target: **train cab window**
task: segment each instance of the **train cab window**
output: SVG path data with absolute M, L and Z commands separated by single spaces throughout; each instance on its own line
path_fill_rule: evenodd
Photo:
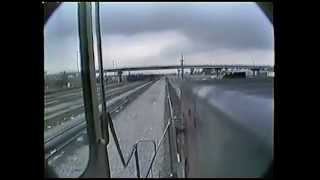
M 89 145 L 87 136 L 82 85 L 81 67 L 80 62 L 77 11 L 77 3 L 62 3 L 53 13 L 44 27 L 44 53 L 45 85 L 44 134 L 45 156 L 47 164 L 58 177 L 79 177 L 85 170 L 87 166 L 89 158 Z
M 254 2 L 224 3 L 159 3 L 155 2 L 145 3 L 128 3 L 106 2 L 100 4 L 102 55 L 108 79 L 107 98 L 108 110 L 111 114 L 118 135 L 121 148 L 127 157 L 134 143 L 143 138 L 153 139 L 158 142 L 166 127 L 167 117 L 171 117 L 167 102 L 167 95 L 171 94 L 176 129 L 168 131 L 173 140 L 169 140 L 168 136 L 164 136 L 164 141 L 154 162 L 153 177 L 182 177 L 184 173 L 190 177 L 258 177 L 266 171 L 273 157 L 272 153 L 273 145 L 273 70 L 265 70 L 264 66 L 268 68 L 274 65 L 273 25 Z M 124 168 L 119 157 L 113 137 L 109 140 L 108 149 L 111 177 L 136 177 L 136 170 L 133 162 Z M 152 147 L 148 143 L 139 145 L 139 153 L 141 174 L 145 175 L 148 164 L 152 154 Z M 143 78 L 150 74 L 157 75 L 157 80 L 149 86 Z M 148 86 L 147 90 L 137 91 L 144 85 Z M 134 96 L 134 90 L 141 96 Z
M 44 28 L 45 95 L 44 138 L 46 162 L 58 177 L 118 177 L 122 178 L 149 177 L 176 177 L 180 178 L 191 177 L 260 177 L 270 173 L 273 161 L 274 67 L 274 39 L 272 18 L 267 18 L 254 2 L 220 3 L 159 3 L 154 2 L 130 3 L 104 2 L 106 3 L 62 3 L 51 16 Z

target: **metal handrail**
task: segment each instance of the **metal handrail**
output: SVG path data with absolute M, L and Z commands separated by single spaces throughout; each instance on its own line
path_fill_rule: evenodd
M 149 139 L 142 139 L 136 142 L 133 146 L 127 161 L 125 161 L 124 157 L 119 144 L 118 139 L 114 130 L 113 124 L 112 121 L 110 122 L 109 123 L 111 130 L 117 149 L 119 155 L 123 166 L 126 168 L 131 160 L 134 153 L 135 156 L 137 172 L 137 177 L 140 177 L 140 170 L 138 152 L 138 144 L 142 142 L 150 142 L 153 144 L 154 148 L 154 154 L 150 164 L 148 168 L 147 173 L 145 177 L 146 178 L 148 177 L 150 172 L 152 173 L 152 167 L 156 156 L 160 148 L 159 147 L 162 143 L 165 135 L 168 131 L 169 126 L 170 128 L 171 122 L 170 120 L 169 120 L 165 130 L 157 146 L 155 142 L 156 141 Z
M 111 133 L 115 142 L 117 150 L 121 160 L 122 164 L 125 168 L 127 167 L 132 158 L 133 154 L 135 155 L 136 165 L 137 173 L 137 177 L 140 177 L 140 170 L 138 153 L 137 148 L 138 144 L 142 142 L 152 142 L 154 146 L 154 154 L 151 161 L 149 166 L 147 170 L 147 173 L 145 177 L 146 178 L 148 177 L 150 172 L 152 173 L 152 169 L 155 159 L 155 158 L 158 153 L 160 148 L 159 148 L 162 144 L 163 140 L 165 136 L 168 132 L 169 128 L 172 124 L 173 116 L 173 111 L 171 99 L 169 95 L 167 96 L 169 104 L 170 117 L 167 124 L 163 134 L 162 135 L 158 144 L 157 146 L 154 140 L 143 140 L 143 139 L 136 142 L 133 146 L 127 161 L 125 161 L 122 151 L 120 147 L 116 133 L 114 128 L 113 123 L 111 119 L 110 113 L 108 113 L 109 126 L 111 131 Z
M 172 103 L 169 93 L 167 97 L 168 99 L 169 104 L 170 118 L 169 117 L 168 122 L 164 132 L 161 138 L 160 139 L 160 140 L 157 147 L 158 147 L 158 148 L 154 156 L 153 157 L 148 169 L 146 177 L 147 178 L 149 174 L 151 169 L 152 169 L 153 163 L 158 152 L 160 148 L 159 148 L 163 141 L 164 136 L 166 135 L 168 131 L 170 126 L 172 125 L 173 117 L 173 112 Z M 166 84 L 166 88 L 167 92 L 169 92 L 168 89 L 168 84 Z
M 138 141 L 134 144 L 128 159 L 125 161 L 124 157 L 119 144 L 118 140 L 110 114 L 109 111 L 107 114 L 107 111 L 105 99 L 105 94 L 103 76 L 103 66 L 101 48 L 101 36 L 100 25 L 99 8 L 99 4 L 100 3 L 96 2 L 96 24 L 98 48 L 99 69 L 101 81 L 102 98 L 104 102 L 103 101 L 102 116 L 102 120 L 101 124 L 104 130 L 102 130 L 104 139 L 100 140 L 104 140 L 105 146 L 108 146 L 107 145 L 109 141 L 108 131 L 104 128 L 108 128 L 108 123 L 114 140 L 116 145 L 117 150 L 121 160 L 123 167 L 127 167 L 134 153 L 136 162 L 137 173 L 137 177 L 140 177 L 140 168 L 139 163 L 138 152 L 137 147 L 139 143 L 144 142 L 152 142 L 154 146 L 154 154 L 152 160 L 148 169 L 146 177 L 148 177 L 149 174 L 152 168 L 152 166 L 158 151 L 159 151 L 159 147 L 158 150 L 154 140 L 140 140 Z M 164 132 L 158 145 L 158 147 L 160 146 L 166 133 L 167 133 L 172 120 L 172 112 L 170 113 L 171 117 Z M 168 95 L 170 106 L 170 111 L 172 111 L 172 107 L 171 103 L 170 98 Z M 107 151 L 107 147 L 106 147 L 106 151 Z
M 110 113 L 106 114 L 108 115 L 109 125 L 111 132 L 112 135 L 116 145 L 117 150 L 121 160 L 122 165 L 126 168 L 131 160 L 134 153 L 135 157 L 137 173 L 137 177 L 140 177 L 140 170 L 138 152 L 138 148 L 137 148 L 139 143 L 144 142 L 152 142 L 154 147 L 154 155 L 155 155 L 157 151 L 156 146 L 156 144 L 154 140 L 144 139 L 142 139 L 136 142 L 133 146 L 128 159 L 125 161 L 123 153 L 120 147 L 118 139 L 114 128 L 113 123 L 111 119 Z
M 165 130 L 157 146 L 158 148 L 157 147 L 156 152 L 153 157 L 150 164 L 148 169 L 147 173 L 148 174 L 144 177 L 147 178 L 151 170 L 156 156 L 160 148 L 159 148 L 163 141 L 164 136 L 167 134 L 168 130 L 171 125 L 171 120 L 169 119 Z

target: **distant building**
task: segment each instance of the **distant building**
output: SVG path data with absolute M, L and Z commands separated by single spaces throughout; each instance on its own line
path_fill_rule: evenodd
M 75 76 L 76 75 L 70 74 L 66 77 L 69 79 L 73 79 Z
M 226 77 L 226 79 L 233 78 L 246 78 L 246 72 L 231 72 L 233 73 L 230 72 L 228 73 L 227 73 L 223 76 L 224 80 Z
M 203 68 L 202 73 L 206 74 L 204 75 L 208 75 L 212 74 L 213 68 Z

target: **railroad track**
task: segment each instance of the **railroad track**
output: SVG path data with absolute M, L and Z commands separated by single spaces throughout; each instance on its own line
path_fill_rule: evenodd
M 78 88 L 78 89 L 71 90 L 66 92 L 60 92 L 53 95 L 47 96 L 45 98 L 45 109 L 58 104 L 70 101 L 74 101 L 78 99 L 81 99 L 83 95 L 82 94 L 82 88 Z M 118 91 L 126 88 L 135 86 L 139 84 L 141 84 L 141 82 L 134 82 L 126 85 L 113 87 L 107 87 L 106 93 L 108 94 L 114 92 L 114 91 Z M 100 90 L 101 89 L 97 88 L 98 96 L 100 96 Z
M 74 120 L 74 123 L 59 131 L 53 135 L 49 137 L 45 138 L 44 142 L 45 146 L 45 157 L 46 159 L 50 159 L 52 157 L 57 153 L 63 149 L 79 137 L 85 133 L 86 123 L 84 116 L 79 116 L 78 119 Z M 127 105 L 135 99 L 153 84 L 157 81 L 152 81 L 147 83 L 146 83 L 139 88 L 134 91 L 133 91 L 126 96 L 115 101 L 108 107 L 110 113 L 113 118 L 123 107 Z
M 81 113 L 82 112 L 84 112 L 83 101 L 80 96 L 77 100 L 66 102 L 65 102 L 64 106 L 61 102 L 61 107 L 56 106 L 56 109 L 52 109 L 55 107 L 51 107 L 51 111 L 49 113 L 47 108 L 45 111 L 45 124 L 46 124 L 45 128 L 46 130 L 48 126 L 55 126 L 59 124 L 68 120 L 74 116 Z M 138 82 L 140 83 L 135 83 L 130 85 L 126 87 L 122 87 L 119 89 L 117 88 L 110 91 L 108 91 L 106 99 L 107 101 L 128 91 L 135 88 L 140 86 L 146 83 L 147 82 Z M 101 96 L 102 95 L 98 95 L 98 101 L 100 102 L 102 101 Z

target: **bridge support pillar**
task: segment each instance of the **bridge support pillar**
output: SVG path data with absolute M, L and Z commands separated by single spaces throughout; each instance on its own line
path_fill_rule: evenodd
M 259 74 L 260 69 L 256 68 L 252 68 L 254 69 L 251 69 L 253 73 L 253 76 L 258 76 Z
M 217 78 L 221 77 L 220 76 L 220 73 L 222 68 L 215 68 Z
M 190 68 L 190 75 L 193 75 L 194 71 L 194 68 Z
M 122 81 L 122 74 L 123 72 L 122 71 L 118 71 L 118 83 L 121 83 Z

